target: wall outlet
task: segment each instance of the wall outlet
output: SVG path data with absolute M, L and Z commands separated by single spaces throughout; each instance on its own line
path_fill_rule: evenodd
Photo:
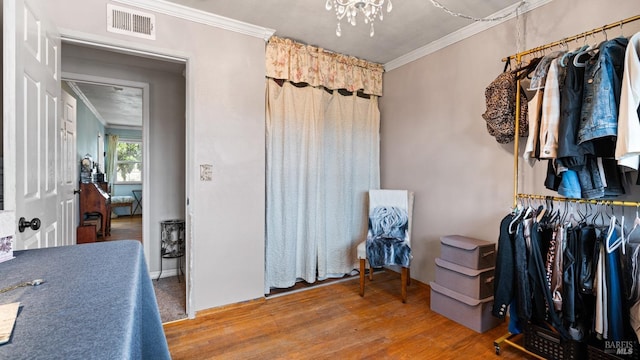
M 201 165 L 200 166 L 200 180 L 203 181 L 212 181 L 212 165 L 208 164 L 203 164 Z

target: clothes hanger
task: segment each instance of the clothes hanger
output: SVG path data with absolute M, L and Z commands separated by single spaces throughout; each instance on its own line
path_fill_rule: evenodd
M 595 206 L 596 206 L 596 212 L 592 218 L 592 223 L 595 227 L 602 228 L 604 227 L 606 222 L 602 213 L 602 203 L 598 201 Z M 598 220 L 602 221 L 600 222 L 602 223 L 598 224 Z
M 538 208 L 538 210 L 536 220 L 537 223 L 541 223 L 545 217 L 545 216 L 547 212 L 547 207 L 549 206 L 546 207 L 542 205 L 541 204 Z
M 624 215 L 621 216 L 620 235 L 615 238 L 612 243 L 611 238 L 616 227 L 616 216 L 612 215 L 610 219 L 609 229 L 608 230 L 605 243 L 606 245 L 606 249 L 607 253 L 611 253 L 621 246 L 622 246 L 622 253 L 625 254 L 625 248 L 624 243 L 625 245 L 624 226 Z
M 585 206 L 585 223 L 589 225 L 593 225 L 593 221 L 595 216 L 595 212 L 591 203 L 586 203 Z
M 588 49 L 590 45 L 584 45 L 572 51 L 568 52 L 567 52 L 562 56 L 559 62 L 559 63 L 562 67 L 566 67 L 568 64 L 569 57 L 573 56 L 573 55 L 584 51 Z
M 539 63 L 541 61 L 542 57 L 533 57 L 528 64 L 522 67 L 516 69 L 511 71 L 516 75 L 516 78 L 521 80 L 523 79 L 533 72 Z
M 562 222 L 572 227 L 578 226 L 580 222 L 575 216 L 575 210 L 573 206 L 573 203 L 571 203 L 569 207 L 569 212 L 568 219 Z
M 590 59 L 595 55 L 597 50 L 599 47 L 599 45 L 594 47 L 589 46 L 585 49 L 577 53 L 575 57 L 574 56 L 573 65 L 576 67 L 586 67 L 586 62 Z M 590 56 L 583 62 L 579 60 L 586 54 Z M 586 45 L 587 40 L 588 36 L 585 36 L 585 44 L 582 46 Z M 595 34 L 594 36 L 593 34 L 594 38 L 595 40 Z
M 560 208 L 559 206 L 554 210 L 556 211 L 552 211 L 548 219 L 547 218 L 547 223 L 550 225 L 555 226 L 559 223 L 560 217 Z M 553 206 L 553 200 L 551 200 L 552 208 Z
M 566 200 L 564 203 L 564 206 L 559 218 L 559 222 L 564 224 L 568 215 L 568 203 Z
M 530 205 L 523 210 L 519 211 L 511 222 L 510 222 L 508 230 L 509 234 L 513 234 L 515 233 L 515 229 L 513 227 L 514 225 L 524 219 L 527 219 L 531 214 L 533 210 L 533 209 Z
M 524 212 L 522 208 L 522 204 L 518 204 L 513 210 L 514 215 L 515 215 L 511 222 L 510 223 L 508 228 L 508 232 L 509 234 L 513 234 L 515 233 L 515 229 L 513 229 L 513 226 L 521 220 L 524 214 Z
M 580 204 L 578 204 L 577 209 L 578 214 L 580 218 L 579 224 L 586 224 L 587 222 L 587 205 L 589 204 L 585 204 L 585 213 L 581 212 L 580 209 Z
M 640 276 L 639 271 L 640 269 L 638 265 L 638 256 L 640 253 L 640 246 L 636 246 L 633 251 L 633 253 L 631 257 L 632 261 L 631 262 L 632 270 L 631 274 L 633 279 L 638 279 Z M 629 296 L 629 300 L 632 300 L 633 303 L 637 302 L 640 297 L 640 294 L 638 294 L 638 289 L 639 281 L 631 281 L 632 285 L 631 290 Z
M 639 211 L 640 205 L 639 203 L 636 207 L 636 213 L 634 221 L 631 229 L 627 235 L 627 237 L 626 242 L 629 243 L 631 242 L 630 239 L 631 234 L 640 226 L 640 218 Z

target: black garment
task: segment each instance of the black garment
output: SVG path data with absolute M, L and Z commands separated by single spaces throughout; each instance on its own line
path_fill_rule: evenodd
M 532 322 L 539 324 L 544 324 L 549 321 L 562 337 L 566 339 L 568 335 L 563 325 L 558 313 L 554 309 L 550 288 L 546 286 L 546 278 L 545 263 L 541 251 L 549 247 L 543 245 L 550 239 L 553 233 L 553 229 L 542 226 L 538 223 L 534 223 L 531 230 L 531 249 L 528 267 L 533 297 L 532 308 Z
M 514 296 L 514 276 L 515 264 L 514 262 L 515 256 L 512 237 L 509 233 L 509 225 L 514 218 L 514 214 L 509 214 L 501 221 L 495 270 L 494 287 L 494 299 L 492 311 L 493 315 L 501 319 L 505 317 L 507 313 L 507 308 Z
M 519 222 L 517 228 L 515 235 L 515 259 L 516 289 L 517 311 L 519 320 L 523 323 L 526 323 L 532 317 L 531 287 L 529 279 L 528 268 L 529 256 L 526 244 L 525 229 L 531 230 L 532 219 L 524 219 Z
M 575 323 L 575 299 L 577 290 L 576 283 L 576 265 L 575 256 L 578 252 L 578 245 L 579 227 L 569 227 L 566 231 L 566 246 L 563 255 L 563 318 L 567 324 L 571 325 Z
M 577 270 L 578 288 L 581 293 L 593 295 L 594 293 L 595 265 L 597 261 L 598 254 L 595 250 L 596 241 L 597 237 L 594 225 L 586 225 L 581 227 L 580 236 L 578 243 L 578 252 L 577 256 L 578 266 Z
M 562 180 L 562 177 L 556 173 L 556 169 L 554 163 L 555 159 L 549 159 L 547 165 L 547 173 L 544 184 L 547 189 L 555 191 L 558 191 Z

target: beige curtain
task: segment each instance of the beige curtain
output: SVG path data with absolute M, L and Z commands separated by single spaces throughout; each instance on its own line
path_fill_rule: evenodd
M 315 87 L 322 86 L 329 89 L 345 89 L 351 92 L 361 91 L 367 94 L 382 96 L 382 82 L 383 66 L 350 56 L 335 53 L 319 48 L 274 36 L 269 40 L 266 50 L 266 69 L 267 77 L 286 80 L 296 83 L 306 83 Z
M 113 189 L 113 184 L 115 180 L 116 171 L 115 166 L 117 147 L 119 136 L 117 135 L 107 135 L 107 151 L 106 158 L 105 171 L 109 185 L 109 189 Z
M 280 85 L 272 79 L 267 79 L 267 219 L 265 293 L 269 293 L 270 288 L 286 288 L 294 285 L 298 278 L 313 283 L 318 278 L 338 277 L 351 272 L 356 268 L 356 247 L 366 232 L 366 194 L 370 188 L 379 188 L 379 116 L 377 95 L 366 99 L 354 95 L 344 96 L 335 91 L 330 93 L 324 89 L 310 86 L 299 88 L 287 81 Z

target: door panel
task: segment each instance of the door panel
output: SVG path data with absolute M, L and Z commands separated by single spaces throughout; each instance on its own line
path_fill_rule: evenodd
M 73 191 L 78 188 L 78 178 L 77 171 L 78 165 L 76 151 L 76 99 L 64 90 L 61 93 L 62 103 L 60 135 L 61 150 L 60 203 L 60 212 L 61 218 L 62 236 L 61 240 L 63 245 L 70 245 L 76 243 L 76 228 L 78 213 L 77 209 L 78 203 L 78 198 Z
M 6 62 L 4 97 L 7 108 L 5 112 L 5 128 L 9 141 L 5 142 L 5 153 L 15 154 L 15 162 L 10 161 L 5 173 L 12 177 L 7 183 L 15 185 L 15 193 L 6 192 L 10 198 L 8 210 L 16 210 L 16 219 L 23 217 L 28 221 L 37 218 L 41 221 L 41 227 L 36 230 L 29 227 L 22 232 L 16 231 L 16 250 L 62 245 L 58 214 L 59 210 L 59 170 L 58 166 L 60 147 L 58 131 L 59 127 L 60 74 L 60 39 L 55 28 L 50 25 L 39 7 L 40 1 L 34 0 L 4 0 L 5 29 L 3 46 L 5 55 L 12 54 Z

